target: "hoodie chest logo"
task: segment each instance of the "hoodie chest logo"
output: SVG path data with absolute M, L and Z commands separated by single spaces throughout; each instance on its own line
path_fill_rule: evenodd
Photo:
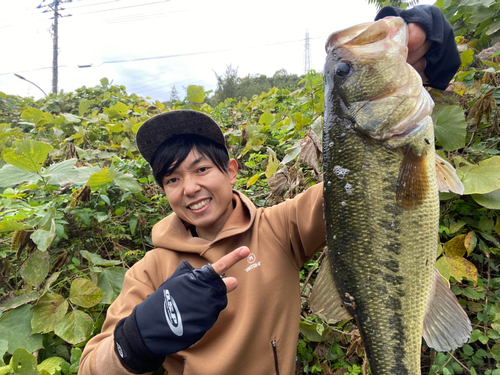
M 257 263 L 257 259 L 255 254 L 252 253 L 248 255 L 247 260 L 249 264 L 250 262 L 250 266 L 248 266 L 245 270 L 247 273 L 253 269 L 254 269 L 261 266 L 261 262 L 259 260 Z
M 169 290 L 165 289 L 163 292 L 164 296 L 164 311 L 167 322 L 172 332 L 177 336 L 183 336 L 183 329 L 182 318 L 178 309 L 176 303 L 174 299 L 170 294 Z

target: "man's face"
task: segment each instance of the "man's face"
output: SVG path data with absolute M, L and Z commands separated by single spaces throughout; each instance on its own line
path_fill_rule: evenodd
M 213 162 L 194 148 L 172 174 L 163 178 L 162 187 L 174 212 L 183 220 L 195 226 L 198 234 L 202 238 L 213 240 L 220 231 L 233 209 L 232 200 L 232 185 L 236 182 L 237 170 L 237 164 L 235 160 L 231 159 L 228 166 L 228 174 L 221 172 Z

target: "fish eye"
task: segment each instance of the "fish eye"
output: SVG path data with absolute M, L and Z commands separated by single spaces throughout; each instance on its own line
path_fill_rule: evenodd
M 343 61 L 342 61 L 338 63 L 335 69 L 335 75 L 341 78 L 345 78 L 351 71 L 352 67 L 350 63 Z

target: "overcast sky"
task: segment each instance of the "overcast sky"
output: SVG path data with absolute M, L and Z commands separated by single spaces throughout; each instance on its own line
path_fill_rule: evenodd
M 237 68 L 240 78 L 249 74 L 264 74 L 271 77 L 278 69 L 286 69 L 287 73 L 303 74 L 305 63 L 305 35 L 309 33 L 310 68 L 321 72 L 325 56 L 324 43 L 331 32 L 364 22 L 372 21 L 376 14 L 375 7 L 366 0 L 255 0 L 249 1 L 221 0 L 74 0 L 61 5 L 59 24 L 59 89 L 68 92 L 82 86 L 93 87 L 105 76 L 115 84 L 126 86 L 128 95 L 133 93 L 156 100 L 168 100 L 174 84 L 182 99 L 185 95 L 184 87 L 192 84 L 203 85 L 207 91 L 216 89 L 216 73 L 222 75 L 228 65 Z M 42 97 L 43 93 L 33 85 L 16 77 L 16 73 L 35 83 L 48 93 L 52 90 L 52 59 L 53 49 L 51 32 L 53 13 L 48 6 L 54 0 L 0 0 L 0 32 L 2 36 L 2 56 L 0 60 L 0 91 L 13 95 Z M 434 4 L 432 0 L 421 0 L 419 4 Z

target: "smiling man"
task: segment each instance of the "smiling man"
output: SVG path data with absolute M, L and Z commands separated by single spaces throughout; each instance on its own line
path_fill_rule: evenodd
M 325 246 L 325 224 L 323 218 L 323 185 L 319 184 L 309 188 L 306 192 L 273 207 L 258 208 L 242 193 L 232 189 L 238 173 L 238 163 L 229 157 L 222 131 L 212 118 L 198 111 L 180 110 L 163 113 L 146 121 L 137 132 L 137 146 L 142 155 L 151 165 L 156 181 L 165 193 L 174 212 L 153 227 L 152 238 L 155 247 L 127 272 L 121 293 L 109 309 L 101 332 L 87 343 L 81 361 L 79 375 L 108 375 L 149 373 L 162 366 L 169 375 L 187 374 L 230 375 L 294 374 L 300 315 L 300 292 L 299 275 L 302 265 Z M 405 12 L 392 8 L 383 10 L 387 16 L 400 15 L 411 22 L 420 22 L 409 27 L 409 60 L 423 76 L 427 75 L 432 86 L 445 85 L 459 66 L 460 60 L 450 26 L 436 7 L 422 6 Z M 448 67 L 439 77 L 439 82 L 433 81 L 434 65 L 442 70 L 443 64 Z M 441 57 L 426 54 L 429 49 L 437 52 Z

